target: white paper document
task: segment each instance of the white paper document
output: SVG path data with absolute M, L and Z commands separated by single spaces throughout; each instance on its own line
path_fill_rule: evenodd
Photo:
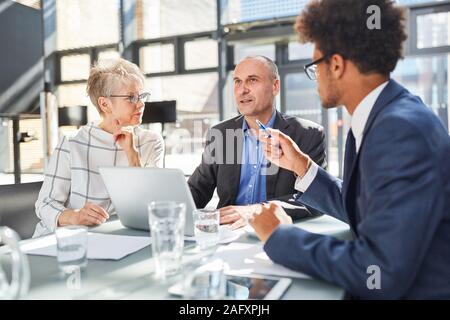
M 88 245 L 87 258 L 90 259 L 113 260 L 118 260 L 145 247 L 150 245 L 152 241 L 150 237 L 132 236 L 117 235 L 94 233 L 88 232 Z M 21 249 L 27 254 L 33 255 L 56 256 L 57 252 L 56 245 L 56 238 L 54 234 L 36 239 L 21 245 Z
M 262 244 L 236 243 L 232 243 L 226 246 L 219 247 L 214 256 L 214 258 L 222 259 L 224 261 L 227 274 L 240 275 L 257 274 L 278 276 L 283 277 L 306 278 L 310 278 L 310 277 L 302 273 L 291 270 L 271 261 L 264 251 Z

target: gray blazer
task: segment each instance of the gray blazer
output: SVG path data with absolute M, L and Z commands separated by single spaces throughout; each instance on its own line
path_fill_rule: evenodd
M 188 183 L 197 207 L 202 208 L 206 206 L 211 199 L 216 188 L 219 198 L 218 208 L 234 204 L 239 190 L 243 140 L 242 127 L 244 121 L 242 115 L 237 117 L 227 120 L 215 126 L 209 131 L 201 163 L 190 177 Z M 314 122 L 287 115 L 277 111 L 273 127 L 288 135 L 295 141 L 302 151 L 309 155 L 319 166 L 326 167 L 325 136 L 322 127 Z M 288 201 L 292 199 L 291 204 L 299 205 L 293 201 L 293 195 L 298 192 L 294 189 L 295 177 L 292 172 L 278 167 L 273 167 L 269 169 L 277 172 L 266 177 L 266 196 L 268 200 L 279 200 Z M 287 211 L 294 219 L 313 216 L 305 207 L 301 206 L 294 210 Z M 231 135 L 235 132 L 236 136 Z

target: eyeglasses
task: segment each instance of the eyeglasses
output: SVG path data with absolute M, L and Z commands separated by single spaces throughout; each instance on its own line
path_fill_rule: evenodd
M 111 95 L 108 97 L 122 97 L 127 98 L 130 103 L 135 104 L 139 101 L 147 102 L 150 96 L 150 93 L 146 92 L 145 92 L 138 95 Z
M 318 64 L 326 60 L 329 56 L 330 55 L 326 55 L 304 66 L 304 70 L 306 74 L 310 80 L 315 81 L 317 78 L 317 64 Z

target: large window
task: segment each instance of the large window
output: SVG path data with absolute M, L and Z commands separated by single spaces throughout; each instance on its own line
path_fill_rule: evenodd
M 217 42 L 212 39 L 199 39 L 197 40 L 191 41 L 184 43 L 185 65 L 186 70 L 192 70 L 206 68 L 212 68 L 218 66 Z
M 224 25 L 241 23 L 252 22 L 263 20 L 280 19 L 287 17 L 297 16 L 309 1 L 310 0 L 221 0 L 221 24 Z M 412 5 L 435 2 L 446 1 L 444 0 L 395 0 L 401 5 Z
M 442 2 L 447 0 L 397 0 L 395 1 L 401 5 L 411 5 L 426 4 L 434 2 Z
M 72 55 L 67 55 L 62 57 L 60 61 L 61 67 L 61 81 L 85 80 L 88 78 L 90 66 L 90 54 L 74 54 Z
M 284 79 L 285 83 L 285 105 L 287 113 L 296 116 L 313 121 L 317 123 L 322 123 L 322 110 L 318 96 L 316 83 L 308 79 L 304 72 L 297 73 L 288 74 Z
M 140 48 L 139 55 L 140 53 L 140 64 L 142 69 L 144 73 L 152 73 L 171 72 L 175 71 L 174 46 L 171 42 L 167 44 L 153 44 Z
M 448 128 L 449 121 L 448 106 L 450 102 L 449 97 L 449 80 L 450 76 L 449 71 L 450 55 L 445 54 L 441 55 L 420 57 L 408 57 L 404 60 L 399 62 L 392 77 L 397 80 L 409 90 L 413 93 L 421 97 L 425 104 L 431 108 L 435 114 L 439 116 L 443 123 Z
M 216 0 L 199 0 L 191 1 L 169 0 L 139 0 L 142 6 L 142 19 L 138 20 L 142 23 L 138 28 L 142 32 L 138 32 L 137 39 L 150 39 L 209 31 L 215 30 L 217 26 Z
M 263 55 L 275 61 L 275 45 L 272 43 L 259 43 L 239 42 L 233 45 L 234 51 L 234 64 L 238 63 L 247 56 L 256 55 Z
M 312 59 L 314 47 L 314 45 L 310 43 L 305 44 L 301 44 L 297 41 L 293 42 L 291 40 L 288 45 L 288 57 L 290 61 L 295 60 Z
M 59 107 L 68 107 L 82 105 L 88 106 L 88 121 L 95 121 L 99 119 L 99 114 L 87 96 L 86 91 L 86 81 L 89 75 L 89 68 L 99 60 L 121 57 L 116 47 L 120 37 L 120 0 L 56 0 L 56 48 L 61 53 L 57 56 L 59 60 L 60 72 L 56 77 L 60 82 L 56 92 Z M 64 127 L 63 131 L 70 130 Z
M 280 94 L 276 100 L 276 107 L 281 111 L 317 122 L 324 126 L 327 134 L 329 170 L 336 175 L 342 174 L 342 161 L 345 135 L 349 125 L 349 117 L 343 109 L 322 110 L 315 84 L 304 76 L 302 66 L 311 60 L 313 46 L 300 44 L 292 27 L 295 19 L 308 0 L 220 0 L 219 24 L 223 29 L 217 34 L 217 0 L 178 1 L 174 0 L 44 0 L 46 34 L 45 47 L 51 54 L 55 49 L 57 54 L 48 56 L 52 63 L 49 72 L 55 73 L 56 93 L 59 106 L 88 105 L 88 121 L 99 120 L 99 114 L 86 95 L 86 82 L 90 67 L 98 60 L 124 56 L 138 64 L 145 74 L 152 101 L 177 100 L 178 122 L 164 126 L 167 147 L 166 166 L 182 168 L 189 175 L 199 162 L 206 130 L 219 121 L 219 114 L 226 119 L 237 114 L 232 82 L 232 68 L 245 56 L 261 54 L 273 59 L 278 64 L 282 85 Z M 448 128 L 449 118 L 450 9 L 449 0 L 395 0 L 401 5 L 409 6 L 408 15 L 409 38 L 405 50 L 406 58 L 400 62 L 392 76 L 412 92 L 420 96 Z M 42 141 L 33 141 L 21 144 L 22 156 L 21 164 L 27 172 L 42 170 L 41 155 L 35 147 Z M 20 122 L 20 130 L 34 131 L 40 137 L 40 120 L 27 119 Z M 3 120 L 0 135 L 8 135 L 3 141 L 11 139 L 11 121 Z M 7 145 L 8 156 L 0 156 L 0 161 L 12 170 L 12 146 Z M 39 8 L 41 2 L 37 0 L 16 0 L 22 4 Z M 161 125 L 150 125 L 156 130 L 161 130 Z M 223 46 L 216 40 L 224 38 Z
M 86 47 L 114 43 L 119 42 L 119 0 L 56 0 L 56 10 L 57 46 L 58 50 Z
M 445 46 L 450 46 L 450 34 L 449 30 L 450 26 L 450 12 L 441 12 L 439 13 L 425 14 L 417 16 L 417 41 L 416 45 L 418 49 Z
M 177 123 L 165 125 L 163 136 L 166 136 L 166 167 L 170 167 L 181 168 L 186 174 L 190 174 L 201 161 L 201 156 L 204 146 L 204 138 L 207 130 L 213 125 L 217 123 L 219 118 L 218 97 L 218 78 L 217 73 L 203 73 L 199 74 L 183 75 L 147 78 L 147 87 L 152 94 L 151 101 L 177 100 Z
M 88 107 L 88 121 L 95 121 L 99 119 L 99 115 L 97 110 L 88 97 L 86 91 L 86 80 L 88 79 L 90 67 L 99 61 L 105 59 L 112 59 L 120 57 L 120 54 L 114 49 L 103 49 L 83 49 L 84 53 L 64 54 L 59 58 L 60 64 L 60 84 L 56 93 L 58 100 L 58 105 L 61 107 L 69 107 L 82 105 Z
M 263 20 L 293 16 L 297 15 L 308 1 L 309 0 L 232 0 L 221 0 L 221 23 L 222 25 Z
M 177 100 L 178 123 L 165 125 L 164 130 L 167 145 L 166 158 L 166 166 L 182 168 L 187 174 L 191 173 L 200 160 L 204 133 L 213 124 L 219 121 L 218 94 L 218 52 L 217 41 L 212 39 L 212 33 L 216 28 L 216 1 L 202 0 L 191 2 L 184 2 L 169 0 L 124 0 L 123 5 L 123 28 L 125 45 L 138 39 L 128 47 L 133 58 L 148 78 L 146 85 L 151 94 L 151 101 Z M 98 37 L 92 36 L 85 41 L 78 42 L 79 37 L 69 37 L 63 42 L 59 41 L 63 33 L 70 35 L 74 28 L 66 22 L 57 28 L 58 38 L 58 49 L 66 51 L 60 52 L 60 84 L 58 88 L 58 102 L 60 106 L 88 105 L 88 121 L 99 120 L 99 114 L 86 95 L 86 82 L 90 66 L 98 59 L 118 56 L 115 46 L 119 40 L 120 1 L 106 0 L 99 4 L 92 4 L 88 1 L 70 1 L 66 3 L 60 0 L 58 10 L 71 11 L 71 19 L 84 14 L 85 10 L 90 12 L 80 19 L 89 34 L 96 33 L 96 24 L 104 22 L 103 15 L 111 18 L 111 22 L 105 22 L 107 27 L 101 26 Z M 153 129 L 160 130 L 161 126 L 151 125 Z M 190 157 L 193 161 L 185 161 Z

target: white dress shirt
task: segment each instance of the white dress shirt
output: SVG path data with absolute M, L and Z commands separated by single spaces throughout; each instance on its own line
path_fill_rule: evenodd
M 359 104 L 356 108 L 352 116 L 351 121 L 351 129 L 355 138 L 356 152 L 358 152 L 360 148 L 362 142 L 364 129 L 372 109 L 379 96 L 388 83 L 388 80 L 380 85 L 368 94 Z M 317 174 L 318 169 L 318 165 L 312 162 L 311 166 L 303 178 L 299 177 L 296 180 L 295 185 L 295 189 L 301 192 L 305 192 L 311 184 L 315 178 Z
M 99 172 L 99 167 L 124 166 L 129 166 L 128 160 L 124 151 L 114 142 L 113 135 L 99 128 L 97 124 L 92 123 L 80 128 L 73 137 L 63 136 L 51 156 L 48 167 L 45 172 L 44 181 L 35 205 L 37 217 L 41 220 L 37 225 L 33 238 L 54 232 L 60 214 L 66 209 L 80 209 L 88 202 L 94 203 L 104 208 L 110 215 L 116 213 Z M 164 151 L 164 144 L 162 136 L 158 133 L 140 128 L 135 126 L 135 142 L 143 167 L 162 167 Z

